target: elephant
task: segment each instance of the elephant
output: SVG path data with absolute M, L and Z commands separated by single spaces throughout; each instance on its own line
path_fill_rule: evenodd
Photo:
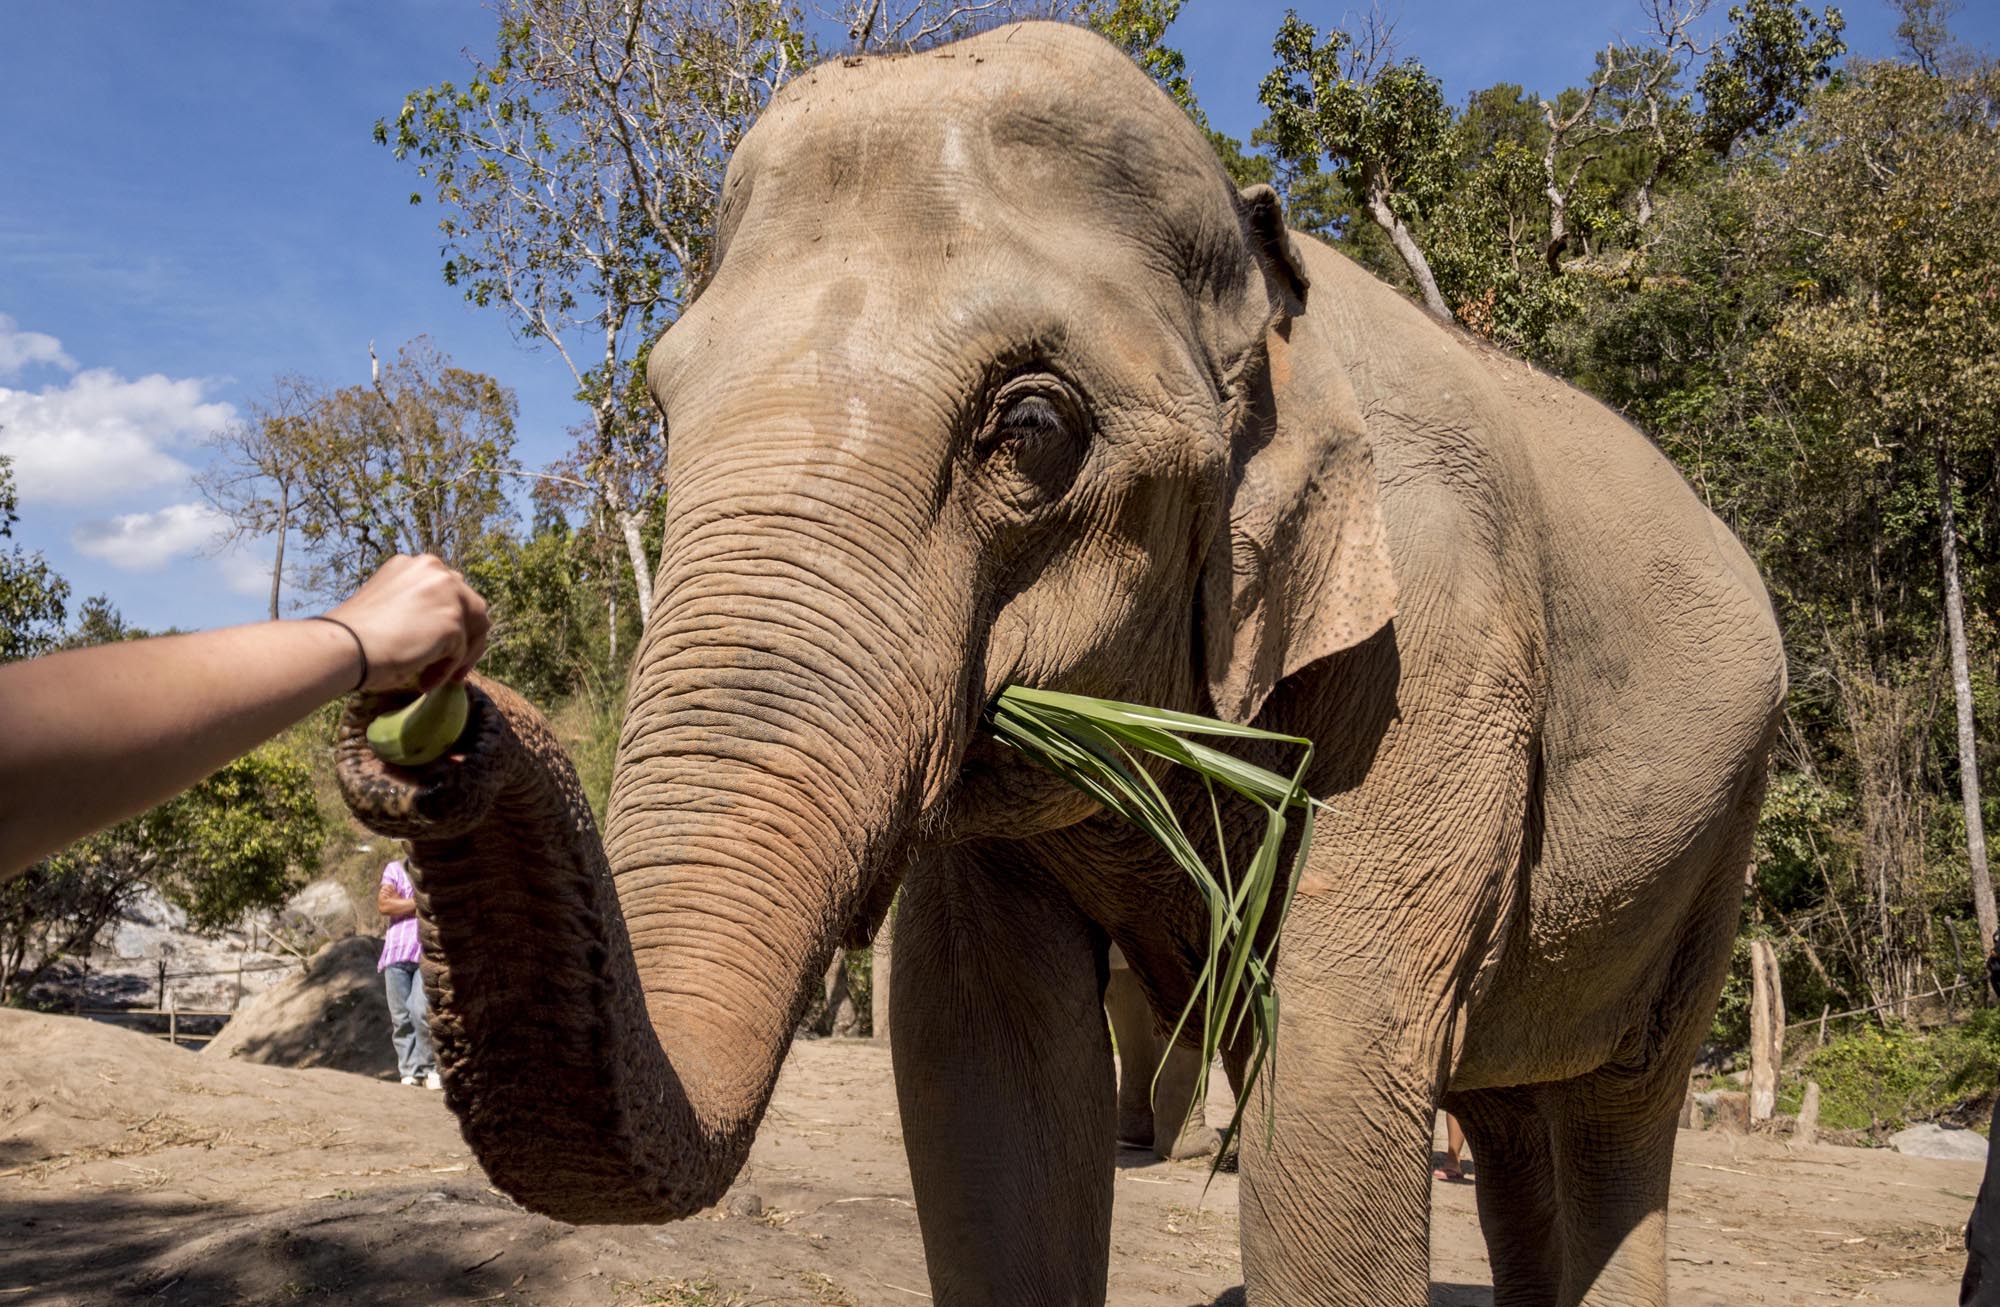
M 1201 1072 L 1201 1053 L 1184 1042 L 1168 1043 L 1142 987 L 1114 944 L 1110 949 L 1104 1003 L 1113 1034 L 1118 1064 L 1117 1138 L 1120 1144 L 1148 1150 L 1161 1160 L 1182 1160 L 1213 1155 L 1221 1147 L 1221 1135 L 1207 1124 L 1203 1104 L 1195 1100 Z
M 1480 1160 L 1476 1197 L 1499 1304 L 1660 1304 L 1676 1111 L 1726 971 L 1787 672 L 1776 618 L 1749 556 L 1647 439 L 1599 403 L 1426 313 L 1320 241 L 1289 230 L 1273 189 L 1232 185 L 1200 129 L 1117 48 L 1080 28 L 1026 23 L 910 55 L 836 60 L 793 78 L 740 143 L 724 174 L 706 280 L 648 357 L 647 381 L 670 440 L 655 601 L 636 649 L 603 834 L 545 720 L 504 685 L 475 679 L 470 724 L 452 754 L 414 771 L 373 758 L 361 727 L 395 697 L 352 702 L 334 747 L 345 800 L 368 826 L 412 840 L 445 1096 L 493 1184 L 529 1208 L 572 1223 L 674 1221 L 718 1203 L 746 1158 L 792 1036 L 836 946 L 864 943 L 899 890 L 891 1014 L 894 1077 L 932 1293 L 940 1304 L 1101 1304 L 1107 1292 L 1117 1099 L 1103 1000 L 1114 943 L 1161 1019 L 1188 1004 L 1209 930 L 1203 901 L 1154 844 L 980 729 L 993 698 L 1010 683 L 1192 711 L 1315 740 L 1305 786 L 1323 806 L 1274 946 L 1280 1038 L 1245 1111 L 1239 1192 L 1243 1284 L 1250 1304 L 1424 1304 L 1433 1110 L 1455 1112 Z M 1264 829 L 1262 812 L 1211 809 L 1198 778 L 1170 770 L 1159 784 L 1215 852 L 1245 858 Z M 1279 745 L 1245 744 L 1247 759 L 1290 770 Z M 1239 1078 L 1250 1051 L 1239 1037 L 1223 1060 Z

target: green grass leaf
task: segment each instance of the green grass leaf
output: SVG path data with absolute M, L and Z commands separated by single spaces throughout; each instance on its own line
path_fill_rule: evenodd
M 1239 1038 L 1247 1020 L 1252 1037 L 1241 1094 L 1216 1156 L 1217 1165 L 1236 1133 L 1257 1078 L 1276 1056 L 1279 1008 L 1271 959 L 1310 842 L 1317 803 L 1305 792 L 1302 781 L 1314 751 L 1310 740 L 1164 709 L 1011 685 L 1001 692 L 987 720 L 995 737 L 1150 835 L 1186 874 L 1209 908 L 1207 952 L 1190 999 L 1170 1033 L 1169 1045 L 1179 1040 L 1199 1007 L 1202 1026 L 1196 1039 L 1203 1056 L 1195 1090 L 1197 1102 L 1205 1097 L 1209 1067 L 1222 1048 Z M 1182 826 L 1170 801 L 1142 761 L 1148 755 L 1197 772 L 1208 793 L 1221 871 L 1212 870 Z M 1238 881 L 1228 865 L 1217 785 L 1265 809 L 1265 833 Z M 1300 747 L 1298 767 L 1288 778 L 1189 736 L 1276 742 Z M 1303 813 L 1296 859 L 1289 868 L 1280 865 L 1291 812 Z M 1254 942 L 1272 913 L 1271 942 L 1259 951 Z

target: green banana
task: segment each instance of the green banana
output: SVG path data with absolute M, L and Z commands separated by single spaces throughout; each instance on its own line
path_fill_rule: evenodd
M 410 702 L 400 710 L 374 718 L 365 732 L 368 743 L 379 758 L 392 764 L 411 767 L 423 766 L 443 755 L 456 742 L 466 726 L 469 713 L 469 698 L 463 682 L 453 680 Z

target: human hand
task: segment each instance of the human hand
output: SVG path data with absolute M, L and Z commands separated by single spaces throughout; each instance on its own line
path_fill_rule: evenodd
M 397 556 L 386 562 L 355 594 L 326 614 L 349 628 L 360 642 L 368 667 L 362 690 L 431 689 L 451 678 L 464 678 L 484 652 L 489 625 L 486 602 L 458 574 L 435 556 Z

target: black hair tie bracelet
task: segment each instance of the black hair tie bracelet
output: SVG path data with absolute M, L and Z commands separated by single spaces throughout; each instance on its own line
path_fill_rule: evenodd
M 339 619 L 324 615 L 317 615 L 308 619 L 326 622 L 336 626 L 346 632 L 353 641 L 360 661 L 360 675 L 352 692 L 359 692 L 368 681 L 370 668 L 365 648 L 358 634 L 348 625 Z

